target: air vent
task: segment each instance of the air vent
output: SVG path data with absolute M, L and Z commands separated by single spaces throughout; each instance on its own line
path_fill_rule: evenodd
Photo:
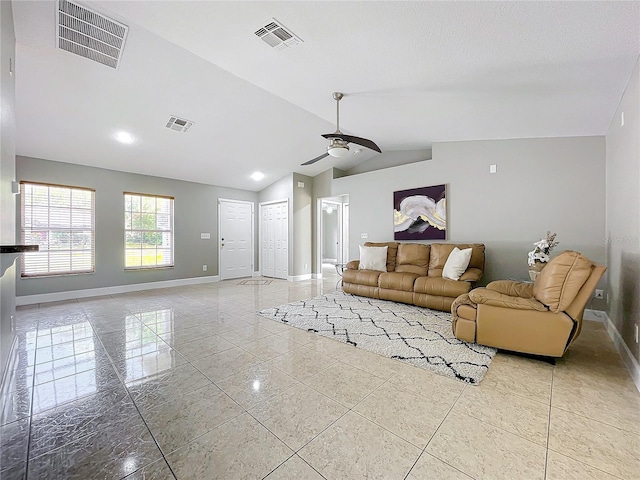
M 180 118 L 175 116 L 171 116 L 166 126 L 169 129 L 181 132 L 186 132 L 194 123 L 194 122 Z
M 89 9 L 66 0 L 59 0 L 57 16 L 57 39 L 59 48 L 89 59 L 113 68 L 118 68 L 128 30 L 128 27 L 93 11 Z
M 280 23 L 274 17 L 273 19 L 266 21 L 264 25 L 255 32 L 255 35 L 260 38 L 271 47 L 277 50 L 282 50 L 295 45 L 302 43 L 303 41 Z

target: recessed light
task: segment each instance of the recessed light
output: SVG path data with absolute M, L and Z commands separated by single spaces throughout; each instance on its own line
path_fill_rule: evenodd
M 259 181 L 265 178 L 265 174 L 261 172 L 257 171 L 251 175 L 251 178 L 255 181 Z
M 124 131 L 120 131 L 115 134 L 115 139 L 120 142 L 126 144 L 132 144 L 135 140 L 135 138 L 129 133 Z

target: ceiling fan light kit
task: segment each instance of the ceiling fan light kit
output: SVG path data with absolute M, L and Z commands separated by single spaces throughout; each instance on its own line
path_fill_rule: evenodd
M 345 157 L 349 155 L 349 148 L 347 147 L 332 147 L 328 149 L 328 152 L 331 157 L 341 158 Z
M 328 154 L 332 156 L 337 158 L 341 158 L 345 157 L 349 155 L 349 150 L 348 143 L 342 140 L 338 139 L 332 139 L 330 144 L 327 150 Z
M 339 158 L 343 158 L 349 155 L 349 148 L 348 144 L 352 143 L 369 148 L 380 153 L 383 151 L 372 141 L 367 139 L 343 134 L 340 130 L 339 119 L 339 103 L 344 95 L 339 92 L 334 92 L 333 97 L 336 102 L 336 131 L 332 133 L 320 135 L 331 141 L 327 149 L 327 153 L 321 155 L 302 164 L 302 166 L 310 165 L 328 156 Z M 359 153 L 358 149 L 355 153 Z

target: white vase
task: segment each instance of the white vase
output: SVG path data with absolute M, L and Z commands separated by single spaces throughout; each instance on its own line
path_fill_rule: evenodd
M 534 260 L 534 265 L 530 266 L 529 267 L 529 275 L 531 279 L 531 281 L 535 282 L 538 276 L 542 270 L 547 264 L 547 262 L 542 262 L 538 260 Z

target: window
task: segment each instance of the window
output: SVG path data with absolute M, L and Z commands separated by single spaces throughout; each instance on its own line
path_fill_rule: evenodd
M 125 269 L 133 269 L 167 267 L 173 267 L 173 197 L 155 196 L 133 193 L 125 193 Z
M 29 277 L 55 275 L 63 275 L 95 272 L 95 254 L 94 250 L 95 238 L 94 204 L 95 191 L 91 189 L 56 185 L 21 182 L 21 239 L 24 244 L 39 244 L 39 252 L 27 252 L 22 257 L 22 277 Z

